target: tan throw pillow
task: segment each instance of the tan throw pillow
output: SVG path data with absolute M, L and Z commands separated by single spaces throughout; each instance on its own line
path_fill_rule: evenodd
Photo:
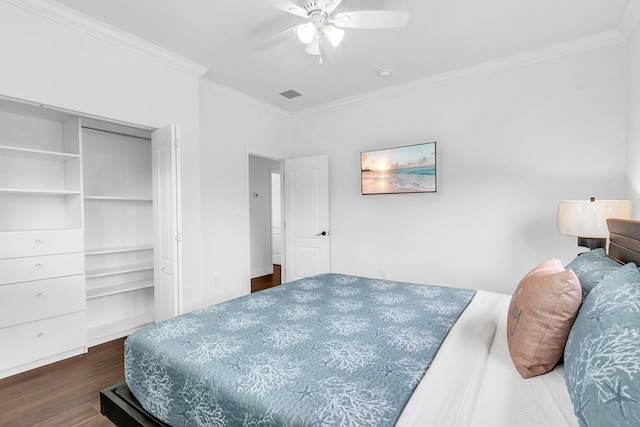
M 572 270 L 565 270 L 560 260 L 556 258 L 551 258 L 536 267 L 521 280 L 511 300 L 507 322 L 507 335 L 509 351 L 516 368 L 524 379 L 543 374 L 553 369 L 562 356 L 568 336 L 581 304 L 581 287 L 578 279 Z

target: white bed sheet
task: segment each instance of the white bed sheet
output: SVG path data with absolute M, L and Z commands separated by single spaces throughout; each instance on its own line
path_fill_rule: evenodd
M 563 367 L 559 366 L 547 374 L 524 380 L 515 368 L 509 354 L 506 335 L 507 310 L 512 296 L 483 291 L 478 291 L 469 306 L 453 327 L 426 374 L 418 386 L 397 422 L 396 427 L 463 426 L 510 426 L 579 426 L 565 383 Z

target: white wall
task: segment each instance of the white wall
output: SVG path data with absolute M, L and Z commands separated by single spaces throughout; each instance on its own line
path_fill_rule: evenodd
M 280 161 L 258 156 L 250 155 L 249 160 L 249 187 L 250 209 L 250 254 L 251 278 L 259 277 L 273 273 L 272 241 L 272 223 L 271 206 L 272 202 L 271 185 L 271 171 L 280 169 Z
M 629 65 L 629 88 L 628 123 L 627 162 L 627 192 L 626 197 L 633 201 L 633 219 L 640 219 L 640 30 L 637 26 L 628 43 Z
M 539 262 L 554 255 L 568 263 L 579 251 L 574 237 L 560 236 L 555 228 L 557 202 L 562 199 L 615 198 L 624 197 L 626 97 L 626 45 L 621 44 L 445 84 L 433 85 L 428 82 L 357 102 L 320 109 L 295 117 L 290 156 L 328 153 L 330 157 L 332 271 L 449 286 L 476 288 L 511 293 L 522 276 Z M 438 194 L 369 196 L 360 196 L 359 153 L 364 150 L 423 142 L 438 141 Z
M 629 46 L 617 45 L 451 83 L 417 85 L 378 97 L 291 116 L 215 85 L 199 85 L 196 76 L 12 4 L 0 1 L 0 94 L 155 128 L 173 122 L 181 126 L 183 166 L 182 187 L 185 311 L 249 292 L 249 232 L 248 157 L 250 153 L 276 158 L 329 153 L 331 174 L 332 266 L 333 271 L 378 276 L 384 270 L 388 278 L 511 292 L 521 276 L 537 262 L 553 254 L 568 262 L 578 250 L 573 238 L 558 235 L 555 228 L 556 201 L 567 198 L 616 198 L 626 195 L 638 203 L 640 124 L 637 119 L 640 108 L 639 84 L 640 42 L 637 30 Z M 430 140 L 438 141 L 439 183 L 438 194 L 405 196 L 360 196 L 359 191 L 359 151 Z M 628 174 L 619 166 L 625 163 L 625 148 L 628 152 Z M 627 98 L 628 81 L 633 94 Z
M 250 230 L 248 169 L 249 153 L 272 158 L 284 158 L 286 145 L 290 136 L 290 116 L 217 85 L 203 83 L 200 94 L 201 134 L 202 208 L 203 227 L 202 234 L 204 296 L 203 305 L 230 299 L 250 292 L 249 235 Z
M 181 126 L 183 162 L 189 166 L 184 168 L 182 208 L 184 223 L 183 236 L 185 309 L 189 310 L 199 298 L 201 278 L 200 237 L 200 194 L 198 102 L 198 78 L 168 65 L 30 11 L 5 2 L 0 2 L 0 94 L 111 119 L 157 128 L 173 122 Z

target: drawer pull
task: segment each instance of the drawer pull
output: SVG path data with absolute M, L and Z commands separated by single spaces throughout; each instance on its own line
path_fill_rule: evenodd
M 36 297 L 39 298 L 43 297 L 45 294 L 42 292 L 40 292 L 36 294 Z
M 33 242 L 36 244 L 43 244 L 43 241 L 41 239 L 37 239 Z
M 43 332 L 39 332 L 37 335 L 38 338 L 40 338 L 44 336 L 46 334 Z

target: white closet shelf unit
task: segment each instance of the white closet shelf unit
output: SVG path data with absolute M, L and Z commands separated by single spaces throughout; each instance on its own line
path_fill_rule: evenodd
M 95 200 L 123 202 L 151 202 L 153 201 L 152 197 L 140 197 L 118 196 L 95 196 L 85 195 L 84 198 L 86 200 Z
M 154 287 L 154 279 L 144 279 L 146 280 L 132 281 L 123 283 L 116 285 L 111 285 L 87 289 L 87 299 L 99 298 L 99 297 L 134 291 Z M 121 274 L 148 271 L 152 271 L 154 267 L 152 263 L 143 263 L 139 264 L 128 265 L 92 270 L 87 270 L 86 275 L 87 279 L 100 277 L 104 277 Z M 114 254 L 122 254 L 134 252 L 150 251 L 153 250 L 153 245 L 139 245 L 135 246 L 128 246 L 85 250 L 86 257 Z
M 118 285 L 106 286 L 104 287 L 87 290 L 87 299 L 99 298 L 102 297 L 144 289 L 151 288 L 155 285 L 153 279 L 144 280 L 135 282 L 129 282 Z
M 0 342 L 8 344 L 9 350 L 0 352 L 0 378 L 85 352 L 88 347 L 126 335 L 154 321 L 154 253 L 151 130 L 89 118 L 73 113 L 0 97 Z
M 93 325 L 89 324 L 87 332 L 89 336 L 104 337 L 108 337 L 114 339 L 121 335 L 121 331 L 127 331 L 127 335 L 141 328 L 139 325 L 147 325 L 153 323 L 154 315 L 153 311 L 150 311 L 140 314 L 128 316 L 127 313 L 119 317 L 119 319 L 108 323 Z M 90 337 L 89 340 L 91 346 L 92 340 Z M 98 342 L 99 342 L 106 338 L 101 338 Z
M 178 180 L 177 126 L 169 125 L 157 131 L 151 128 L 87 117 L 85 115 L 0 96 L 0 346 L 0 379 L 86 352 L 88 347 L 125 336 L 156 321 L 178 313 L 172 299 L 179 282 L 175 274 L 154 278 L 157 251 L 170 254 L 171 272 L 178 271 L 177 221 L 169 222 L 174 227 L 159 227 L 161 220 L 178 217 L 179 186 L 172 185 Z M 166 297 L 156 298 L 159 291 L 166 292 Z M 154 198 L 168 203 L 154 204 Z M 162 278 L 163 286 L 155 284 Z
M 142 264 L 124 265 L 119 265 L 119 266 L 86 271 L 86 278 L 88 279 L 111 276 L 123 274 L 127 273 L 131 273 L 143 271 L 153 271 L 154 266 L 153 263 L 140 263 Z
M 0 193 L 5 194 L 23 195 L 54 196 L 81 195 L 81 191 L 60 190 L 30 189 L 6 188 L 0 188 Z
M 45 160 L 65 162 L 74 159 L 80 159 L 80 154 L 75 154 L 63 152 L 42 150 L 24 148 L 5 145 L 0 145 L 0 155 Z
M 86 352 L 86 308 L 84 271 L 80 119 L 71 115 L 0 99 L 0 342 L 4 344 L 0 356 L 0 378 Z
M 87 283 L 88 339 L 90 344 L 97 344 L 132 332 L 153 322 L 154 316 L 153 208 L 152 185 L 152 158 L 150 133 L 115 125 L 83 121 L 82 127 L 85 230 L 85 269 Z
M 106 248 L 92 249 L 85 249 L 85 256 L 100 255 L 116 253 L 133 252 L 138 251 L 153 250 L 153 244 L 145 245 L 127 246 Z

